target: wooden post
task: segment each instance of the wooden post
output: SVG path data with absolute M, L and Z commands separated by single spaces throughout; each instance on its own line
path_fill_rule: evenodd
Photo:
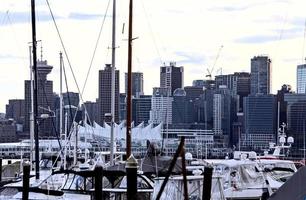
M 102 200 L 102 179 L 103 175 L 102 177 L 103 170 L 102 166 L 96 166 L 94 172 L 95 170 L 95 200 Z
M 211 167 L 205 167 L 204 170 L 204 175 L 203 186 L 202 199 L 205 200 L 210 200 L 211 198 L 211 192 L 212 182 L 212 178 L 213 168 Z
M 23 170 L 23 182 L 22 197 L 23 200 L 28 200 L 29 198 L 29 186 L 30 170 L 30 166 L 27 162 L 25 165 L 24 163 Z
M 127 181 L 127 199 L 130 200 L 136 199 L 137 191 L 137 173 L 138 163 L 134 156 L 132 155 L 127 159 L 126 163 L 126 167 Z

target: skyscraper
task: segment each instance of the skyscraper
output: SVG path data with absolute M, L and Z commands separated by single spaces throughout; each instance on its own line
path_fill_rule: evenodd
M 275 142 L 276 137 L 276 98 L 272 95 L 264 95 L 258 94 L 256 95 L 250 95 L 244 99 L 244 106 L 245 128 L 245 136 L 241 138 L 243 138 L 243 145 L 254 148 L 252 149 L 262 151 L 262 149 L 269 147 L 269 142 Z
M 152 96 L 150 95 L 142 95 L 138 98 L 133 98 L 132 101 L 132 119 L 134 122 L 135 126 L 139 125 L 140 123 L 144 122 L 144 124 L 147 124 L 150 119 L 151 101 Z
M 112 69 L 110 64 L 106 64 L 104 70 L 99 70 L 99 92 L 98 96 L 99 112 L 99 123 L 102 125 L 104 121 L 104 117 L 106 113 L 111 113 L 111 86 L 112 78 L 111 80 Z M 115 114 L 114 118 L 115 122 L 119 122 L 119 70 L 116 70 L 115 73 Z
M 150 123 L 158 124 L 162 122 L 165 124 L 172 124 L 172 105 L 173 97 L 169 96 L 170 90 L 169 88 L 160 88 L 156 87 L 158 88 L 153 88 L 153 94 L 151 102 L 150 121 Z
M 305 138 L 306 130 L 306 98 L 306 94 L 301 94 L 287 93 L 285 94 L 284 95 L 284 100 L 287 105 L 287 136 L 293 136 L 294 138 L 294 142 L 292 146 L 291 152 L 291 156 L 292 154 L 298 157 L 302 157 L 304 152 L 300 149 L 305 149 L 306 137 Z
M 271 76 L 272 72 L 271 65 L 271 59 L 267 56 L 256 56 L 251 59 L 251 94 L 270 94 L 271 92 L 271 83 L 272 81 Z
M 53 67 L 47 64 L 47 60 L 43 61 L 38 60 L 37 62 L 38 86 L 37 91 L 38 117 L 42 114 L 48 114 L 52 116 L 55 113 L 49 113 L 54 111 L 54 106 L 53 85 L 53 81 L 47 80 L 47 75 L 51 72 Z M 30 127 L 30 122 L 31 102 L 32 102 L 31 95 L 31 81 L 26 79 L 25 84 L 25 118 L 24 131 L 29 133 Z M 39 121 L 39 136 L 56 136 L 52 134 L 55 132 L 51 118 L 50 118 Z
M 303 65 L 298 65 L 297 68 L 297 93 L 300 94 L 305 94 L 306 92 L 306 64 L 301 64 Z
M 139 96 L 144 94 L 143 89 L 143 73 L 141 72 L 132 72 L 132 94 L 133 96 L 138 98 Z M 127 82 L 128 80 L 127 73 L 125 73 L 125 93 L 126 95 L 128 91 L 127 90 Z
M 8 105 L 6 105 L 6 119 L 11 119 L 11 118 L 15 120 L 16 122 L 20 124 L 24 124 L 24 117 L 25 111 L 24 113 L 25 101 L 22 99 L 10 99 Z
M 183 88 L 184 84 L 184 71 L 183 67 L 176 67 L 176 63 L 171 61 L 169 66 L 162 66 L 160 69 L 160 87 L 163 88 L 170 88 L 171 93 L 170 96 L 172 95 L 175 89 L 179 88 Z
M 217 90 L 221 85 L 226 85 L 227 87 L 230 91 L 233 97 L 235 97 L 237 100 L 237 105 L 238 111 L 242 111 L 243 109 L 243 98 L 249 95 L 250 93 L 250 74 L 246 72 L 235 72 L 234 74 L 222 75 L 220 75 L 216 76 L 215 80 L 216 82 L 216 86 Z

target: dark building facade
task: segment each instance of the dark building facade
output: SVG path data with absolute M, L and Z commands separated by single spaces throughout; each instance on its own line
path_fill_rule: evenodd
M 251 91 L 250 90 L 251 83 L 250 77 L 250 73 L 244 72 L 237 72 L 233 74 L 236 76 L 237 76 L 237 88 L 236 92 L 237 96 L 237 100 L 238 106 L 237 111 L 242 112 L 243 112 L 243 99 L 249 95 Z
M 243 145 L 252 149 L 252 150 L 263 151 L 261 150 L 269 147 L 269 142 L 276 142 L 276 100 L 275 96 L 271 95 L 262 95 L 258 94 L 256 95 L 250 95 L 244 99 L 244 109 L 245 133 L 243 137 Z
M 305 142 L 306 122 L 306 94 L 293 94 L 287 93 L 285 94 L 284 95 L 284 100 L 287 104 L 287 136 L 293 136 L 295 141 L 292 145 L 292 149 L 291 150 L 293 155 L 297 157 L 302 157 L 304 152 L 300 150 L 305 148 L 304 147 L 306 140 Z
M 119 120 L 120 122 L 124 120 L 126 120 L 126 106 L 127 108 L 126 101 L 126 94 L 124 93 L 120 93 L 119 102 Z M 133 97 L 132 100 L 133 102 Z M 133 110 L 133 107 L 132 108 Z
M 48 114 L 53 115 L 48 110 L 54 111 L 54 101 L 53 86 L 53 82 L 47 79 L 47 75 L 51 72 L 53 67 L 47 64 L 47 61 L 37 61 L 38 86 L 37 90 L 38 96 L 37 94 L 38 102 L 38 117 L 42 114 Z M 29 137 L 30 126 L 30 122 L 31 102 L 32 102 L 31 97 L 31 81 L 26 79 L 25 84 L 25 121 L 24 126 L 25 136 Z M 50 137 L 54 136 L 54 128 L 52 118 L 47 118 L 49 119 L 39 120 L 39 137 Z
M 132 72 L 132 95 L 135 97 L 139 97 L 139 96 L 144 94 L 143 89 L 144 85 L 143 74 L 142 72 Z M 127 86 L 128 84 L 127 85 L 128 79 L 127 81 L 128 77 L 126 72 L 125 74 L 125 94 L 127 94 Z
M 25 103 L 24 99 L 10 99 L 8 104 L 6 106 L 6 119 L 13 119 L 17 122 L 15 123 L 24 124 L 25 116 Z
M 173 94 L 172 109 L 172 124 L 190 124 L 194 123 L 195 119 L 193 118 L 195 117 L 194 103 L 192 99 L 187 97 L 186 92 L 184 89 L 179 88 L 175 90 Z
M 150 95 L 142 95 L 138 97 L 140 98 L 133 98 L 132 101 L 132 119 L 134 122 L 135 126 L 139 125 L 140 123 L 144 122 L 144 124 L 148 124 L 148 122 L 150 119 L 151 101 L 152 96 Z
M 172 95 L 175 89 L 184 87 L 184 68 L 182 67 L 176 67 L 176 63 L 171 61 L 169 66 L 164 66 L 160 67 L 160 87 L 163 88 L 170 88 L 171 92 L 171 96 Z
M 85 107 L 87 112 L 87 113 L 89 117 L 89 119 L 87 118 L 90 123 L 93 124 L 93 120 L 94 121 L 96 122 L 98 119 L 98 106 L 97 102 L 93 102 L 87 101 L 83 103 L 82 108 L 84 115 L 85 113 Z
M 279 89 L 276 96 L 277 98 L 278 113 L 277 111 L 278 126 L 283 123 L 287 124 L 287 103 L 284 99 L 284 95 L 287 94 L 292 94 L 291 87 L 290 85 L 283 84 L 280 90 Z
M 8 120 L 4 119 L 6 120 L 0 120 L 0 143 L 16 142 L 17 141 L 17 137 L 16 132 L 17 131 L 15 122 L 12 120 Z
M 112 69 L 110 64 L 106 64 L 104 70 L 99 70 L 99 92 L 98 96 L 99 112 L 99 121 L 100 125 L 103 125 L 104 119 L 106 113 L 111 113 L 111 84 L 112 80 L 111 76 L 112 72 Z M 120 122 L 119 121 L 119 74 L 119 70 L 115 70 L 115 114 L 114 118 L 116 123 Z
M 270 94 L 271 92 L 271 86 L 272 80 L 271 76 L 272 74 L 271 59 L 267 56 L 256 56 L 251 59 L 251 94 Z
M 79 98 L 79 93 L 71 92 L 65 92 L 67 93 L 63 93 L 63 103 L 64 107 L 66 105 L 72 105 L 76 107 L 78 107 L 80 99 Z
M 230 91 L 233 97 L 237 99 L 237 105 L 238 111 L 242 112 L 243 110 L 243 98 L 248 96 L 250 93 L 250 74 L 246 72 L 236 72 L 233 74 L 223 75 L 219 75 L 215 77 L 216 86 L 217 90 L 221 85 L 226 85 L 227 87 Z

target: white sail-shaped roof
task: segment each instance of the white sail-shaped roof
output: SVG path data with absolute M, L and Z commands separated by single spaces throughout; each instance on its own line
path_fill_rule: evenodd
M 162 140 L 161 132 L 162 124 L 157 125 L 159 126 L 153 127 L 153 124 L 149 124 L 145 128 L 143 123 L 142 123 L 137 126 L 132 128 L 132 140 L 135 141 L 142 141 L 151 140 L 158 141 Z M 86 134 L 87 139 L 101 138 L 110 139 L 110 132 L 111 128 L 108 124 L 104 123 L 104 127 L 102 127 L 94 121 L 94 126 L 91 126 L 87 124 L 84 125 L 79 127 L 79 135 L 84 138 Z M 124 126 L 124 123 L 118 124 L 120 125 L 115 124 L 114 129 L 114 135 L 116 140 L 125 140 L 126 136 L 126 126 Z

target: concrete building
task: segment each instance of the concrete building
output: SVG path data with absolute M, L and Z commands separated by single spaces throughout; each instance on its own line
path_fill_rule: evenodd
M 153 88 L 153 94 L 151 102 L 150 121 L 149 123 L 158 124 L 162 123 L 167 124 L 172 124 L 172 105 L 173 97 L 170 96 L 170 89 L 168 88 L 162 88 L 156 87 L 158 88 Z
M 306 64 L 301 64 L 303 65 L 298 65 L 297 68 L 297 93 L 300 94 L 305 94 L 306 92 Z
M 250 74 L 246 72 L 236 72 L 233 74 L 223 75 L 219 75 L 215 77 L 216 84 L 216 88 L 220 88 L 218 87 L 225 84 L 230 91 L 232 96 L 237 99 L 237 107 L 239 111 L 242 111 L 243 109 L 243 98 L 249 95 L 250 93 Z
M 148 124 L 148 123 L 150 119 L 150 113 L 152 100 L 152 96 L 150 95 L 142 95 L 138 97 L 140 98 L 133 98 L 132 101 L 132 119 L 134 122 L 135 126 L 139 125 L 140 123 L 144 122 L 144 125 Z
M 15 123 L 24 124 L 25 116 L 25 100 L 23 99 L 10 99 L 8 104 L 6 106 L 6 119 L 13 119 L 17 122 Z
M 139 95 L 144 95 L 144 91 L 143 90 L 144 84 L 143 73 L 141 72 L 132 72 L 132 96 L 137 97 L 141 96 Z M 127 73 L 125 73 L 125 94 L 127 94 L 127 86 L 128 78 Z
M 176 67 L 176 63 L 171 61 L 169 66 L 161 66 L 160 69 L 160 88 L 170 88 L 171 93 L 170 96 L 172 95 L 175 89 L 184 87 L 184 68 L 182 67 Z
M 255 95 L 256 94 L 269 94 L 271 93 L 272 83 L 272 76 L 271 78 L 272 73 L 271 60 L 268 56 L 256 56 L 251 59 L 251 94 Z
M 54 104 L 53 85 L 53 81 L 47 80 L 47 75 L 51 72 L 53 67 L 47 63 L 47 60 L 43 61 L 37 60 L 38 87 L 37 92 L 38 93 L 37 97 L 38 101 L 38 117 L 42 114 L 48 114 L 51 116 L 54 111 Z M 30 121 L 31 103 L 32 102 L 31 95 L 31 80 L 25 80 L 25 121 L 24 125 L 25 137 L 29 138 L 30 125 Z M 55 137 L 54 132 L 55 132 L 52 121 L 54 119 L 50 118 L 49 119 L 39 120 L 39 137 Z M 47 110 L 51 110 L 51 114 L 49 111 Z
M 98 96 L 99 112 L 99 119 L 98 123 L 100 123 L 100 125 L 103 125 L 104 119 L 106 113 L 111 113 L 111 88 L 112 78 L 111 74 L 112 69 L 110 64 L 106 64 L 104 70 L 99 70 L 99 92 Z M 119 121 L 119 79 L 119 70 L 115 70 L 115 114 L 114 118 L 116 123 L 120 122 Z
M 262 152 L 263 149 L 267 149 L 269 146 L 269 142 L 275 142 L 276 140 L 276 98 L 272 95 L 266 95 L 258 94 L 256 95 L 250 95 L 244 99 L 244 108 L 245 134 L 242 139 L 243 139 L 243 144 L 245 148 L 250 148 L 254 150 Z
M 287 105 L 287 136 L 293 136 L 295 141 L 292 147 L 291 151 L 294 157 L 303 157 L 303 151 L 300 150 L 305 148 L 306 140 L 305 133 L 306 135 L 306 94 L 293 94 L 287 93 L 285 94 L 284 95 L 284 100 Z
M 16 133 L 17 131 L 15 122 L 13 120 L 9 120 L 3 119 L 5 120 L 0 120 L 0 143 L 4 143 L 15 142 L 17 141 L 17 137 Z

